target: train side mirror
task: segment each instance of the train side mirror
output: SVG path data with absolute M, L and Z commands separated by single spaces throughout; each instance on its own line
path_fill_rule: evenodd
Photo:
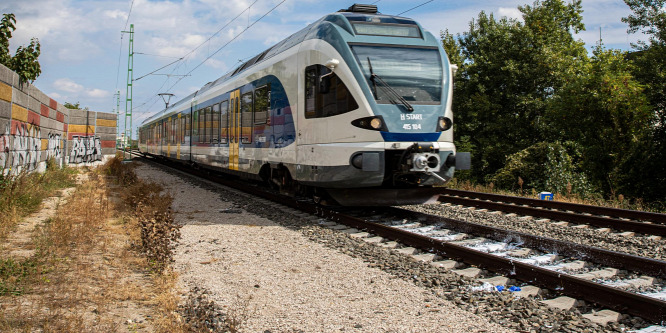
M 330 91 L 331 81 L 331 77 L 334 73 L 333 72 L 335 68 L 339 65 L 340 61 L 337 59 L 331 59 L 326 62 L 324 66 L 329 69 L 329 72 L 320 76 L 319 79 L 319 93 L 325 94 Z

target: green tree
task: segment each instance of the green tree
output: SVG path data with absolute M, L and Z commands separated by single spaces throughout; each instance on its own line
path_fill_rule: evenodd
M 38 38 L 32 38 L 30 44 L 26 47 L 20 46 L 12 57 L 9 50 L 9 41 L 15 28 L 15 14 L 9 14 L 3 14 L 3 17 L 0 21 L 0 63 L 15 71 L 23 82 L 33 82 L 41 73 L 41 68 L 38 59 L 41 52 Z
M 638 81 L 645 85 L 645 92 L 652 108 L 652 123 L 650 136 L 647 140 L 643 150 L 634 152 L 640 162 L 630 170 L 628 174 L 635 182 L 641 196 L 649 200 L 666 202 L 666 189 L 663 185 L 666 181 L 666 117 L 666 0 L 624 0 L 634 14 L 622 19 L 625 23 L 629 24 L 629 33 L 642 32 L 650 36 L 647 41 L 640 41 L 633 47 L 636 51 L 628 56 L 636 65 L 632 71 Z M 651 175 L 647 179 L 645 175 Z
M 463 59 L 460 70 L 460 78 L 454 90 L 454 107 L 456 111 L 457 137 L 467 141 L 465 145 L 472 147 L 473 165 L 472 176 L 479 181 L 494 173 L 505 164 L 507 156 L 545 140 L 550 130 L 544 119 L 548 100 L 564 85 L 567 76 L 575 75 L 580 72 L 580 63 L 586 59 L 586 51 L 582 42 L 575 40 L 572 33 L 583 30 L 581 0 L 566 4 L 560 0 L 535 1 L 532 6 L 518 7 L 523 15 L 524 23 L 514 19 L 502 18 L 498 20 L 482 11 L 470 25 L 469 31 L 458 37 L 458 43 Z M 450 43 L 450 36 L 443 34 L 445 46 Z
M 635 80 L 631 73 L 633 68 L 631 62 L 626 61 L 626 53 L 616 50 L 607 50 L 600 43 L 594 50 L 591 59 L 583 64 L 581 75 L 567 77 L 568 81 L 549 102 L 547 121 L 553 130 L 553 136 L 561 140 L 572 141 L 578 144 L 582 152 L 581 167 L 585 170 L 595 186 L 607 193 L 635 194 L 633 180 L 627 178 L 627 172 L 637 161 L 633 151 L 644 149 L 645 139 L 648 133 L 650 114 L 650 108 L 641 84 Z

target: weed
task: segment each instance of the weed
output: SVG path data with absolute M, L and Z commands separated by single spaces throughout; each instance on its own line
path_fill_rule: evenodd
M 12 295 L 17 296 L 23 294 L 28 280 L 35 277 L 38 272 L 38 262 L 33 258 L 17 261 L 11 258 L 8 259 L 0 259 L 0 296 L 7 295 Z

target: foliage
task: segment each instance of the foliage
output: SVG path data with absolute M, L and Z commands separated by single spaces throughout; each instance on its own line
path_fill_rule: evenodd
M 16 29 L 15 26 L 16 21 L 15 14 L 3 14 L 3 18 L 0 21 L 0 63 L 15 71 L 19 76 L 22 82 L 34 82 L 41 73 L 41 68 L 38 59 L 41 52 L 40 44 L 38 38 L 32 38 L 30 44 L 26 47 L 20 46 L 12 57 L 9 50 L 9 41 L 12 36 L 12 32 Z
M 0 21 L 0 63 L 6 65 L 11 62 L 11 57 L 9 49 L 9 41 L 12 36 L 12 33 L 15 29 L 15 24 L 16 22 L 14 14 L 3 14 L 3 17 Z
M 631 186 L 624 177 L 626 167 L 636 162 L 628 152 L 641 149 L 646 135 L 650 117 L 650 110 L 641 85 L 631 75 L 632 64 L 625 60 L 626 53 L 615 50 L 606 50 L 600 43 L 595 49 L 590 60 L 584 63 L 581 76 L 572 76 L 555 97 L 550 101 L 548 111 L 548 123 L 552 125 L 552 136 L 561 139 L 576 142 L 582 149 L 584 157 L 581 162 L 581 166 L 593 181 L 595 186 L 607 193 L 612 193 L 623 187 Z
M 645 141 L 643 150 L 631 152 L 639 162 L 628 170 L 627 178 L 632 180 L 635 185 L 633 194 L 653 201 L 657 200 L 666 203 L 666 188 L 662 185 L 666 180 L 666 164 L 662 161 L 666 160 L 666 6 L 666 0 L 624 0 L 631 9 L 633 14 L 621 20 L 629 25 L 629 32 L 633 33 L 641 31 L 651 36 L 648 41 L 641 41 L 637 44 L 632 46 L 637 50 L 628 56 L 636 65 L 632 71 L 637 80 L 646 87 L 645 92 L 651 106 L 652 116 L 649 136 Z M 643 175 L 650 175 L 648 179 Z
M 37 262 L 34 258 L 30 258 L 17 261 L 11 258 L 6 259 L 0 259 L 0 296 L 8 295 L 21 295 L 25 290 L 26 285 L 37 273 Z
M 548 99 L 552 97 L 565 82 L 567 74 L 574 75 L 579 71 L 581 61 L 586 59 L 586 52 L 581 42 L 574 40 L 571 32 L 583 29 L 580 0 L 566 5 L 560 0 L 535 1 L 533 6 L 519 7 L 523 15 L 524 23 L 514 19 L 502 18 L 498 20 L 482 11 L 476 20 L 471 22 L 469 31 L 458 37 L 458 46 L 462 51 L 461 78 L 454 88 L 454 109 L 456 113 L 457 135 L 468 138 L 472 146 L 482 148 L 472 152 L 473 160 L 472 177 L 479 181 L 501 168 L 504 164 L 507 156 L 546 139 L 547 125 L 543 121 Z M 446 44 L 450 44 L 450 37 L 444 35 Z
M 550 143 L 542 142 L 509 156 L 505 166 L 489 178 L 498 188 L 517 190 L 535 189 L 537 191 L 550 191 L 554 193 L 575 194 L 586 196 L 592 193 L 592 188 L 586 176 L 575 167 L 574 160 L 561 143 Z

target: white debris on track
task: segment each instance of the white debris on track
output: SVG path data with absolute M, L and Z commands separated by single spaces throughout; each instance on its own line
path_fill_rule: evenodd
M 176 220 L 183 224 L 180 243 L 175 254 L 175 267 L 179 274 L 184 291 L 200 288 L 207 289 L 209 297 L 230 315 L 243 316 L 242 332 L 328 332 L 337 331 L 370 332 L 512 332 L 485 318 L 459 308 L 449 301 L 435 296 L 429 291 L 370 266 L 358 258 L 354 258 L 310 240 L 298 231 L 287 228 L 265 218 L 248 213 L 221 196 L 234 195 L 227 191 L 214 192 L 193 184 L 155 167 L 143 164 L 135 170 L 140 177 L 162 184 L 174 197 L 174 209 Z

